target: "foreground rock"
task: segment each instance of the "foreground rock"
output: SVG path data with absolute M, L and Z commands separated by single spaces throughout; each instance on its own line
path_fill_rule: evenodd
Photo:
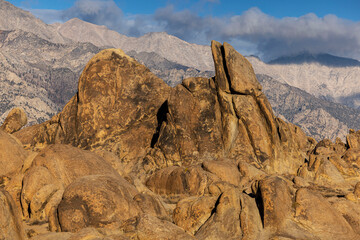
M 67 145 L 56 144 L 49 146 L 41 151 L 32 161 L 31 165 L 24 175 L 21 193 L 21 204 L 24 216 L 34 222 L 39 222 L 48 221 L 52 216 L 62 198 L 65 188 L 77 179 L 85 176 L 94 175 L 104 175 L 111 176 L 121 179 L 120 175 L 113 169 L 109 163 L 99 156 L 93 153 L 86 151 Z
M 14 135 L 20 139 L 27 149 L 36 151 L 36 156 L 25 160 L 22 167 L 23 177 L 20 197 L 23 216 L 31 227 L 38 223 L 48 224 L 50 230 L 58 233 L 39 233 L 36 239 L 108 238 L 113 239 L 312 239 L 359 239 L 360 167 L 360 132 L 350 132 L 346 142 L 325 140 L 318 142 L 306 136 L 300 128 L 275 117 L 249 62 L 229 45 L 212 42 L 212 49 L 217 75 L 213 78 L 189 78 L 175 88 L 169 88 L 144 67 L 118 50 L 105 50 L 94 57 L 85 68 L 79 81 L 78 92 L 60 113 L 47 122 L 17 131 Z
M 118 228 L 124 221 L 129 219 L 138 215 L 141 211 L 133 199 L 134 187 L 124 180 L 99 175 L 95 175 L 81 178 L 72 183 L 65 191 L 62 199 L 58 208 L 59 222 L 62 231 L 66 231 L 75 232 L 83 228 L 90 227 L 90 226 L 100 228 Z

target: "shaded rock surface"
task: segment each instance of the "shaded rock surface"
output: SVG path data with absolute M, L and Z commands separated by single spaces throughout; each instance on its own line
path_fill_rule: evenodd
M 275 117 L 249 62 L 229 45 L 212 42 L 216 74 L 213 78 L 188 78 L 174 88 L 169 87 L 142 65 L 119 50 L 111 49 L 100 52 L 90 61 L 80 77 L 78 91 L 61 112 L 45 123 L 20 130 L 12 136 L 4 132 L 4 139 L 12 139 L 14 145 L 20 146 L 15 136 L 21 141 L 27 150 L 22 150 L 25 159 L 18 163 L 19 170 L 7 174 L 21 183 L 21 190 L 15 200 L 20 207 L 27 224 L 27 235 L 36 239 L 271 239 L 359 239 L 359 231 L 360 177 L 360 132 L 350 131 L 345 144 L 339 138 L 335 142 L 325 139 L 318 143 L 308 136 L 298 127 Z M 44 224 L 52 232 L 36 230 L 36 224 Z

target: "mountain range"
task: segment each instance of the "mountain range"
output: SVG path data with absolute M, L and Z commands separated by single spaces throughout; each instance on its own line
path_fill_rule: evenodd
M 4 119 L 10 109 L 16 106 L 22 106 L 28 115 L 30 125 L 44 121 L 59 111 L 76 91 L 77 81 L 83 68 L 88 60 L 102 49 L 111 47 L 122 48 L 126 53 L 145 65 L 170 86 L 177 86 L 184 78 L 201 76 L 208 77 L 214 76 L 213 64 L 210 47 L 189 43 L 165 33 L 150 33 L 138 38 L 128 37 L 104 27 L 85 22 L 79 19 L 72 19 L 65 23 L 45 24 L 30 13 L 15 7 L 6 1 L 0 0 L 0 14 L 5 17 L 0 19 L 0 81 L 2 97 L 0 101 L 0 121 Z M 357 61 L 338 57 L 327 54 L 312 54 L 304 53 L 299 55 L 284 57 L 266 63 L 255 57 L 246 57 L 251 63 L 276 114 L 302 127 L 306 133 L 319 140 L 325 137 L 333 140 L 337 137 L 344 138 L 349 128 L 360 128 L 356 120 L 360 113 L 355 109 L 360 106 L 359 96 L 360 88 L 357 83 L 360 75 L 360 68 Z
M 360 106 L 359 96 L 360 90 L 360 65 L 349 64 L 345 66 L 345 63 L 356 63 L 356 60 L 347 59 L 336 57 L 329 55 L 321 54 L 323 55 L 318 55 L 308 61 L 304 61 L 305 58 L 302 56 L 290 58 L 288 57 L 275 60 L 270 63 L 266 63 L 255 57 L 248 57 L 256 73 L 270 76 L 278 81 L 301 89 L 317 97 L 342 104 L 352 108 L 359 108 Z M 334 67 L 334 63 L 330 64 L 324 64 L 333 62 L 336 58 L 342 67 L 338 66 Z M 318 59 L 318 61 L 314 61 L 314 59 Z

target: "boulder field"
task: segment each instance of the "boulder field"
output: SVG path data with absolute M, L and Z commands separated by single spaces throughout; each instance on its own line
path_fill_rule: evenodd
M 213 41 L 211 45 L 216 75 L 212 78 L 188 78 L 174 88 L 168 86 L 145 67 L 118 49 L 103 50 L 91 59 L 80 76 L 77 93 L 59 113 L 46 122 L 21 129 L 26 123 L 26 117 L 21 109 L 13 110 L 0 128 L 0 239 L 72 240 L 77 239 L 135 239 L 139 240 L 154 239 L 265 239 L 360 239 L 360 132 L 350 131 L 344 143 L 337 139 L 335 143 L 326 139 L 319 142 L 305 135 L 299 127 L 275 117 L 249 62 L 231 46 Z

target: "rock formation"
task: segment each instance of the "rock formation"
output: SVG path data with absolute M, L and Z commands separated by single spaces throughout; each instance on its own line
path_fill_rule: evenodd
M 27 124 L 27 118 L 26 114 L 23 109 L 19 108 L 15 108 L 10 111 L 3 124 L 3 125 L 0 126 L 0 130 L 1 129 L 11 134 L 19 130 L 24 126 Z
M 32 239 L 271 239 L 360 239 L 360 170 L 360 132 L 351 131 L 345 144 L 338 138 L 335 143 L 325 139 L 319 142 L 305 135 L 300 128 L 275 117 L 249 62 L 229 45 L 213 41 L 211 46 L 217 75 L 212 78 L 189 78 L 184 80 L 181 85 L 171 88 L 142 65 L 119 50 L 113 49 L 104 50 L 90 60 L 79 79 L 78 92 L 60 112 L 47 122 L 22 129 L 10 135 L 0 130 L 1 137 L 13 150 L 0 156 L 0 162 L 5 164 L 8 158 L 13 158 L 13 167 L 4 166 L 3 183 L 5 197 L 13 199 L 13 208 L 22 212 L 25 221 L 21 223 L 19 215 L 11 213 L 14 231 L 5 234 L 17 234 L 24 238 L 24 227 L 27 236 Z M 43 225 L 52 232 L 38 230 L 37 225 Z M 19 139 L 27 150 L 22 150 Z

